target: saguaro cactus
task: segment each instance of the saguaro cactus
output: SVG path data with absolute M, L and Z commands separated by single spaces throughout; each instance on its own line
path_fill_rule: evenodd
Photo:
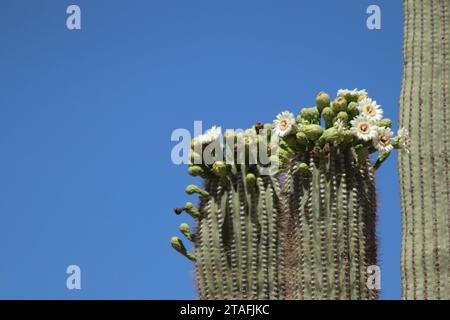
M 242 141 L 244 150 L 241 164 L 217 159 L 206 164 L 198 159 L 206 150 L 217 156 L 225 153 L 216 127 L 193 141 L 191 155 L 190 174 L 204 178 L 205 189 L 190 185 L 186 191 L 190 194 L 197 193 L 201 196 L 198 207 L 188 202 L 185 207 L 176 209 L 176 213 L 189 212 L 198 224 L 193 235 L 185 223 L 179 228 L 194 244 L 194 254 L 189 254 L 179 238 L 172 238 L 173 247 L 190 259 L 196 261 L 196 274 L 200 299 L 378 299 L 377 291 L 367 286 L 367 266 L 376 265 L 377 257 L 375 225 L 376 211 L 375 171 L 388 156 L 393 148 L 405 148 L 404 136 L 392 137 L 390 119 L 382 119 L 382 109 L 363 91 L 341 89 L 333 103 L 327 94 L 321 92 L 316 98 L 316 107 L 302 109 L 298 117 L 287 111 L 279 114 L 272 125 L 258 124 L 241 134 L 225 134 L 227 145 L 234 155 Z M 268 175 L 260 161 L 251 164 L 251 147 L 257 142 L 256 150 L 269 150 L 272 158 L 280 165 L 276 174 Z M 373 165 L 368 154 L 378 151 L 378 158 Z M 270 127 L 272 134 L 267 138 L 259 132 Z M 273 145 L 279 139 L 278 149 Z M 216 149 L 211 148 L 216 140 Z
M 402 298 L 407 299 L 450 299 L 450 181 L 449 177 L 450 123 L 450 54 L 450 0 L 404 0 L 404 40 L 403 45 L 404 63 L 402 89 L 400 100 L 400 115 L 399 124 L 411 130 L 411 154 L 400 153 L 398 157 L 403 227 L 401 264 L 402 276 Z

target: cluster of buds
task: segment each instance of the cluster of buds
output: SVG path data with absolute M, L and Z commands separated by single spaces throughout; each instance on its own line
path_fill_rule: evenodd
M 203 178 L 219 177 L 224 178 L 238 165 L 244 165 L 258 169 L 270 168 L 274 165 L 278 166 L 278 152 L 279 140 L 278 136 L 272 134 L 273 125 L 257 122 L 253 127 L 242 131 L 227 130 L 222 134 L 221 128 L 215 126 L 208 130 L 204 134 L 197 137 L 192 140 L 190 153 L 189 174 L 193 176 L 199 176 Z
M 327 93 L 321 92 L 317 95 L 315 107 L 301 109 L 299 114 L 296 118 L 291 112 L 286 111 L 279 113 L 273 123 L 273 134 L 281 137 L 280 148 L 281 146 L 280 156 L 286 154 L 290 156 L 296 153 L 308 151 L 317 148 L 329 147 L 342 148 L 354 148 L 360 154 L 366 157 L 371 153 L 378 152 L 378 159 L 375 165 L 377 167 L 385 160 L 393 149 L 399 149 L 409 152 L 409 145 L 410 141 L 407 129 L 401 128 L 395 138 L 391 128 L 392 124 L 391 120 L 383 117 L 383 110 L 380 105 L 369 97 L 366 90 L 339 90 L 336 98 L 332 101 Z

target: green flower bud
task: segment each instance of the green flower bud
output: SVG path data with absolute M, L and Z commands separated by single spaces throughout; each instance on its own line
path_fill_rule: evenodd
M 305 133 L 301 131 L 296 134 L 297 143 L 302 146 L 306 146 L 308 143 L 308 139 Z
M 359 113 L 359 111 L 357 107 L 357 103 L 353 101 L 349 103 L 347 107 L 347 112 L 351 119 L 355 118 Z
M 334 112 L 336 114 L 342 111 L 346 111 L 347 105 L 347 101 L 344 97 L 340 96 L 341 97 L 338 97 L 332 102 L 331 107 Z
M 310 171 L 308 164 L 307 164 L 303 162 L 297 164 L 297 168 L 302 172 L 305 173 L 309 173 Z
M 190 232 L 190 228 L 188 224 L 187 223 L 184 223 L 180 224 L 180 231 L 188 240 L 192 241 L 192 236 Z
M 383 118 L 385 119 L 382 119 L 376 122 L 376 125 L 379 127 L 385 127 L 390 128 L 392 127 L 392 123 L 391 119 L 387 118 Z
M 190 152 L 190 164 L 201 164 L 203 163 L 201 155 L 192 150 Z
M 325 125 L 327 129 L 332 127 L 333 125 L 333 123 L 334 113 L 330 107 L 327 107 L 322 110 L 322 114 L 325 124 Z
M 330 128 L 325 130 L 322 135 L 319 139 L 319 144 L 322 145 L 327 144 L 325 143 L 337 144 L 341 141 L 342 137 L 342 136 L 338 129 L 334 127 L 332 127 Z
M 358 102 L 369 97 L 367 92 L 363 93 L 361 93 L 358 95 L 357 102 Z
M 306 136 L 309 141 L 316 141 L 322 134 L 324 130 L 323 129 L 320 125 L 314 124 L 310 124 L 308 125 L 303 125 L 301 129 L 301 133 L 302 131 Z
M 342 111 L 338 113 L 335 119 L 335 121 L 338 119 L 342 120 L 342 122 L 346 125 L 350 124 L 349 123 L 349 117 L 347 113 L 347 112 Z
M 256 189 L 256 176 L 252 173 L 248 173 L 246 176 L 246 182 L 247 188 L 252 194 Z
M 204 177 L 205 175 L 204 169 L 200 166 L 194 165 L 190 166 L 189 165 L 188 171 L 189 175 L 194 176 L 194 177 L 197 176 Z
M 316 98 L 316 105 L 320 113 L 321 113 L 323 109 L 330 106 L 330 98 L 328 94 L 324 92 L 319 92 L 319 93 Z
M 186 202 L 184 210 L 188 213 L 194 218 L 198 218 L 202 215 L 201 214 L 198 208 L 197 208 L 190 202 Z
M 181 239 L 175 236 L 171 238 L 171 244 L 174 249 L 192 261 L 196 261 L 196 260 L 195 256 L 194 256 L 188 252 L 187 251 Z
M 186 187 L 186 193 L 190 195 L 197 193 L 198 194 L 205 196 L 209 196 L 209 194 L 206 190 L 202 189 L 199 187 L 195 185 L 190 185 Z
M 227 172 L 227 168 L 226 164 L 222 161 L 217 161 L 213 163 L 212 168 L 212 172 L 217 175 L 217 176 L 222 177 L 226 176 Z
M 320 124 L 320 113 L 318 108 L 317 107 L 314 107 L 310 108 L 303 108 L 300 113 L 301 120 L 302 119 L 306 121 L 310 124 Z
M 171 239 L 171 244 L 174 249 L 181 253 L 185 253 L 187 251 L 182 241 L 179 237 L 173 236 Z

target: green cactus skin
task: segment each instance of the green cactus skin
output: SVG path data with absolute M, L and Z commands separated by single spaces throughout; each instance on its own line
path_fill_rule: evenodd
M 196 268 L 197 287 L 200 299 L 282 299 L 282 294 L 280 284 L 280 270 L 282 263 L 278 222 L 278 199 L 276 195 L 277 182 L 269 176 L 259 176 L 253 172 L 250 179 L 246 179 L 248 167 L 241 165 L 234 166 L 233 174 L 229 175 L 227 181 L 216 178 L 205 180 L 205 186 L 210 196 L 201 198 L 199 208 L 203 216 L 197 220 L 197 229 L 194 237 L 195 255 L 197 259 Z M 247 181 L 252 181 L 256 176 L 256 186 L 247 186 Z
M 399 125 L 409 129 L 412 141 L 410 154 L 402 153 L 398 155 L 398 160 L 402 213 L 402 251 L 401 255 L 402 299 L 450 299 L 450 170 L 449 166 L 450 130 L 450 0 L 403 0 L 404 16 L 404 40 L 403 45 L 404 63 L 402 89 L 400 100 L 400 112 Z
M 286 297 L 290 299 L 378 299 L 378 292 L 367 288 L 367 267 L 377 263 L 376 236 L 375 232 L 376 218 L 376 194 L 373 168 L 369 161 L 362 166 L 358 165 L 353 153 L 350 149 L 339 151 L 334 148 L 328 151 L 303 155 L 298 159 L 292 159 L 287 165 L 282 180 L 282 234 L 289 235 L 284 247 L 286 267 L 283 273 Z M 302 170 L 305 163 L 309 163 L 309 171 Z

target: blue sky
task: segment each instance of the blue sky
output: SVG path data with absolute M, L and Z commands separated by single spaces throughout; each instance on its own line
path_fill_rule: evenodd
M 246 128 L 257 120 L 270 122 L 279 111 L 287 109 L 296 112 L 302 107 L 312 105 L 317 91 L 324 90 L 334 95 L 339 88 L 365 88 L 383 107 L 396 126 L 402 67 L 402 1 L 328 0 L 303 1 L 297 0 L 213 0 L 132 0 L 103 1 L 97 0 L 49 1 L 2 0 L 0 4 L 0 230 L 0 298 L 127 299 L 195 299 L 192 264 L 170 248 L 169 240 L 184 220 L 172 213 L 172 208 L 181 205 L 190 198 L 184 194 L 185 185 L 199 181 L 187 176 L 186 167 L 173 165 L 169 154 L 175 143 L 169 139 L 175 128 L 193 129 L 193 120 L 203 120 L 204 128 L 218 124 L 225 128 Z M 401 221 L 395 156 L 390 158 L 378 173 L 380 263 L 382 270 L 382 294 L 385 299 L 398 299 L 400 295 L 400 259 Z M 70 31 L 66 28 L 66 7 L 74 3 L 82 8 L 82 30 Z M 80 265 L 82 275 L 82 289 L 69 291 L 66 287 L 66 267 L 72 264 Z M 382 30 L 368 30 L 366 9 L 371 3 L 381 7 Z

